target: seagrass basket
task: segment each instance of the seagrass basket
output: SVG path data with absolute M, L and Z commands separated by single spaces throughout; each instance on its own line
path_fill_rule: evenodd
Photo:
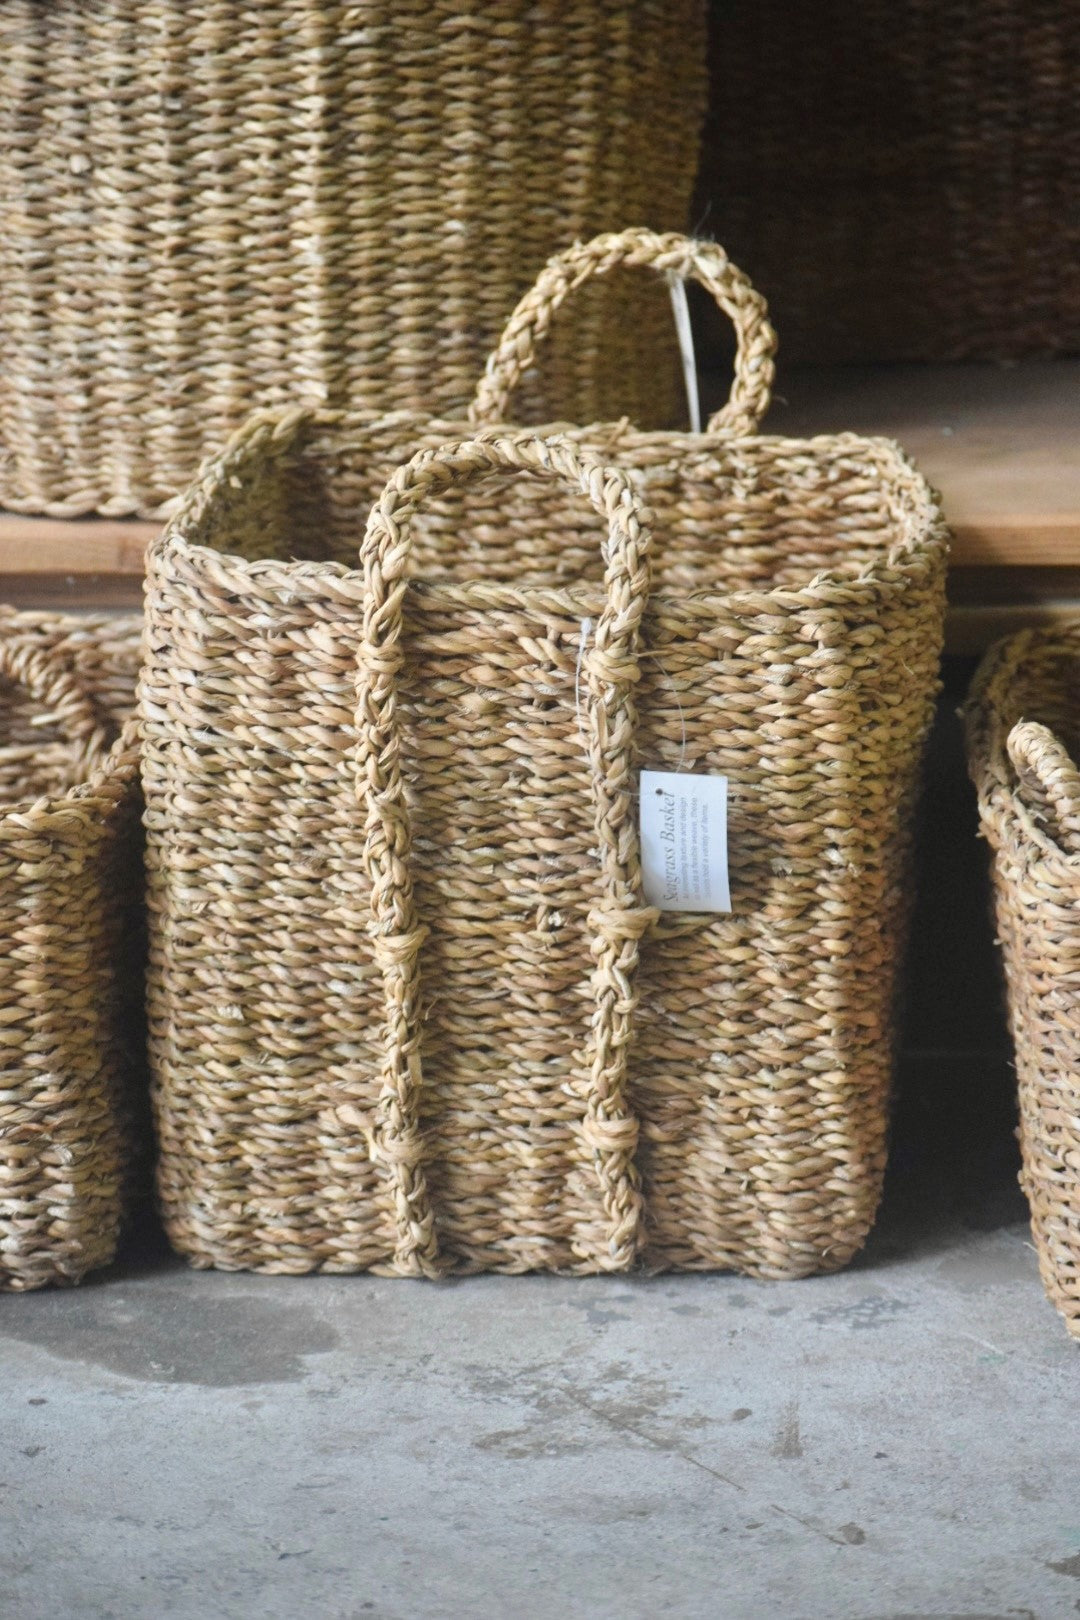
M 492 2 L 299 0 L 0 0 L 0 507 L 59 515 L 155 513 L 257 404 L 462 410 L 507 314 L 558 245 L 638 217 L 666 230 L 687 225 L 706 91 L 704 0 L 496 0 Z M 615 299 L 584 301 L 528 401 L 531 418 L 597 419 L 627 408 L 657 425 L 675 418 L 675 366 L 664 366 L 670 313 L 663 290 L 629 283 Z
M 161 1202 L 172 1243 L 198 1265 L 286 1272 L 619 1271 L 633 1266 L 723 1268 L 785 1278 L 840 1266 L 859 1248 L 876 1212 L 885 1157 L 891 1016 L 919 759 L 936 692 L 946 543 L 936 498 L 894 444 L 845 436 L 801 441 L 749 435 L 768 401 L 773 340 L 761 300 L 717 246 L 637 231 L 575 249 L 552 263 L 510 324 L 467 423 L 305 411 L 260 414 L 206 468 L 149 556 L 146 661 L 141 681 L 150 925 L 149 1011 Z M 625 262 L 701 280 L 735 318 L 740 345 L 731 400 L 706 434 L 644 433 L 624 422 L 534 434 L 490 424 L 562 297 Z M 636 805 L 639 767 L 728 777 L 731 914 L 661 912 L 643 902 Z
M 1044 1287 L 1074 1337 L 1080 1337 L 1080 769 L 1080 622 L 1027 631 L 1001 642 L 986 655 L 973 685 L 966 712 L 970 771 L 978 793 L 982 829 L 991 846 L 997 929 L 1002 949 L 1018 1080 L 1023 1187 L 1031 1208 L 1032 1229 Z
M 789 361 L 835 365 L 850 362 L 980 360 L 1080 353 L 1080 132 L 1076 91 L 1080 78 L 1080 7 L 1053 0 L 874 0 L 826 9 L 800 0 L 763 0 L 747 5 L 711 0 L 709 56 L 713 82 L 694 211 L 769 292 Z
M 79 1280 L 86 1271 L 110 1262 L 140 1160 L 137 1077 L 144 1066 L 136 1050 L 140 983 L 131 918 L 141 877 L 138 783 L 133 708 L 140 628 L 137 621 L 0 612 L 0 1289 L 17 1290 Z

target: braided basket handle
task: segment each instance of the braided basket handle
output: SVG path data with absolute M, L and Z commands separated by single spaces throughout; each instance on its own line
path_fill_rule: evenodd
M 21 689 L 46 713 L 76 751 L 82 764 L 88 764 L 108 747 L 108 737 L 94 704 L 70 671 L 45 649 L 22 636 L 6 636 L 0 631 L 0 676 Z
M 1013 726 L 1007 738 L 1007 750 L 1030 808 L 1047 820 L 1051 834 L 1071 853 L 1080 852 L 1080 773 L 1066 748 L 1048 727 L 1040 722 L 1022 720 Z
M 770 403 L 777 342 L 764 299 L 718 244 L 673 233 L 662 234 L 639 228 L 594 237 L 553 257 L 512 314 L 493 353 L 488 360 L 468 415 L 472 425 L 506 422 L 510 398 L 524 372 L 534 361 L 537 344 L 546 336 L 556 311 L 571 292 L 590 278 L 604 276 L 618 266 L 646 266 L 700 283 L 734 323 L 737 345 L 733 381 L 728 402 L 708 420 L 709 432 L 729 429 L 748 434 L 756 433 Z
M 582 667 L 587 697 L 587 743 L 605 898 L 590 915 L 595 1005 L 582 1076 L 587 1097 L 582 1136 L 591 1149 L 608 1226 L 607 1246 L 590 1256 L 602 1270 L 629 1267 L 640 1245 L 641 1195 L 634 1159 L 638 1130 L 624 1093 L 633 1007 L 632 981 L 642 934 L 659 913 L 641 904 L 641 874 L 634 815 L 633 744 L 637 719 L 632 694 L 638 674 L 639 633 L 649 588 L 647 515 L 627 475 L 580 452 L 564 438 L 489 435 L 421 451 L 394 473 L 369 515 L 361 556 L 365 587 L 364 619 L 358 652 L 356 786 L 366 816 L 364 864 L 371 881 L 371 927 L 375 962 L 382 974 L 385 1011 L 385 1045 L 378 1118 L 370 1142 L 391 1183 L 397 1234 L 393 1271 L 416 1275 L 438 1275 L 441 1266 L 419 1131 L 421 1005 L 418 960 L 426 931 L 418 922 L 411 878 L 412 822 L 402 772 L 403 741 L 398 699 L 403 613 L 413 516 L 422 500 L 453 485 L 514 470 L 557 479 L 584 494 L 608 528 L 604 547 L 606 603 Z

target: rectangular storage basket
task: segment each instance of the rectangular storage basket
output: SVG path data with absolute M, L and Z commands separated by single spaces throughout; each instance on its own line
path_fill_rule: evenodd
M 136 1169 L 147 1157 L 140 1137 L 137 1079 L 146 1069 L 138 1048 L 141 971 L 133 912 L 141 883 L 138 773 L 133 714 L 140 622 L 0 611 L 0 1271 L 0 1289 L 31 1289 L 50 1282 L 71 1282 L 111 1260 Z
M 876 1210 L 885 1156 L 892 1011 L 918 765 L 936 688 L 943 613 L 944 531 L 933 493 L 893 444 L 847 436 L 798 441 L 747 435 L 767 401 L 772 337 L 761 301 L 717 247 L 637 232 L 577 249 L 555 261 L 510 324 L 474 414 L 497 411 L 562 297 L 590 274 L 642 263 L 702 280 L 735 317 L 740 339 L 732 401 L 706 435 L 641 433 L 623 422 L 530 437 L 500 427 L 308 412 L 259 416 L 205 470 L 149 556 L 147 656 L 142 682 L 151 944 L 150 1017 L 163 1211 L 173 1243 L 198 1264 L 283 1271 L 616 1270 L 632 1267 L 727 1267 L 783 1278 L 841 1265 L 860 1247 Z M 639 765 L 729 777 L 732 914 L 655 914 L 641 900 L 635 796 Z
M 967 707 L 969 765 L 978 794 L 981 822 L 992 849 L 997 930 L 1002 948 L 1018 1079 L 1023 1188 L 1030 1203 L 1033 1233 L 1044 1287 L 1074 1337 L 1080 1337 L 1080 769 L 1080 627 L 1080 623 L 1025 631 L 1000 643 L 987 654 L 974 683 Z
M 461 410 L 507 313 L 561 241 L 610 228 L 628 216 L 670 230 L 687 224 L 706 97 L 705 0 L 536 0 L 387 6 L 370 0 L 198 0 L 0 0 L 0 507 L 29 512 L 155 513 L 258 404 Z M 539 415 L 586 420 L 626 407 L 659 424 L 676 413 L 675 367 L 662 364 L 670 315 L 661 291 L 631 285 L 614 301 L 587 301 L 529 402 Z

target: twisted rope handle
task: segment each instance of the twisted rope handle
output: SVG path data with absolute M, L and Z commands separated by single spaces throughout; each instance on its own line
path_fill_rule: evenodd
M 22 689 L 55 723 L 78 753 L 80 767 L 86 767 L 107 750 L 108 734 L 91 699 L 68 669 L 45 649 L 18 635 L 6 636 L 0 630 L 0 676 Z
M 419 953 L 427 931 L 418 922 L 411 878 L 412 828 L 402 773 L 402 734 L 398 688 L 402 660 L 402 614 L 414 511 L 426 497 L 447 487 L 513 469 L 558 479 L 581 491 L 609 527 L 604 547 L 606 603 L 583 667 L 587 697 L 587 742 L 605 897 L 591 914 L 594 1010 L 586 1054 L 584 1139 L 591 1148 L 608 1225 L 608 1247 L 595 1259 L 603 1269 L 626 1269 L 640 1246 L 641 1194 L 634 1159 L 639 1128 L 624 1095 L 634 999 L 632 983 L 641 936 L 659 913 L 641 904 L 641 872 L 633 804 L 634 684 L 639 676 L 639 635 L 649 587 L 647 518 L 627 475 L 578 452 L 566 439 L 488 435 L 421 452 L 395 471 L 369 516 L 361 557 L 365 583 L 365 609 L 358 656 L 356 786 L 366 813 L 365 867 L 371 881 L 371 922 L 374 956 L 383 979 L 386 1042 L 373 1151 L 391 1180 L 397 1236 L 393 1269 L 415 1275 L 438 1275 L 440 1264 L 418 1122 L 421 1085 Z
M 1072 854 L 1080 851 L 1080 773 L 1065 747 L 1048 727 L 1040 722 L 1021 720 L 1013 726 L 1007 739 L 1008 753 L 1031 809 L 1048 821 L 1051 834 Z
M 494 424 L 506 421 L 510 398 L 524 372 L 534 361 L 537 344 L 546 336 L 558 308 L 572 291 L 592 277 L 604 276 L 618 266 L 647 266 L 693 280 L 705 287 L 734 324 L 737 341 L 734 376 L 728 402 L 708 420 L 709 432 L 731 429 L 741 433 L 756 433 L 770 403 L 777 338 L 768 317 L 766 302 L 718 244 L 673 233 L 662 234 L 637 228 L 599 236 L 553 257 L 516 308 L 487 364 L 469 411 L 470 424 Z

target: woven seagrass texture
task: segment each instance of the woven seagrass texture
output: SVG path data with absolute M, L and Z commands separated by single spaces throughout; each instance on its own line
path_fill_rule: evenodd
M 801 0 L 710 0 L 712 89 L 694 214 L 769 291 L 789 362 L 980 359 L 1080 352 L 1080 110 L 1080 8 L 1054 0 L 911 0 L 901 8 L 885 0 L 805 2 Z
M 999 644 L 987 654 L 974 683 L 967 708 L 969 763 L 978 794 L 982 826 L 992 848 L 997 931 L 1002 947 L 1018 1080 L 1023 1187 L 1031 1207 L 1032 1227 L 1044 1287 L 1074 1337 L 1080 1337 L 1080 996 L 1080 729 L 1080 622 L 1051 629 L 1026 631 Z
M 186 485 L 200 463 L 257 404 L 461 411 L 508 312 L 558 245 L 634 218 L 668 230 L 686 226 L 705 104 L 704 0 L 498 0 L 482 5 L 433 0 L 341 4 L 326 0 L 52 0 L 0 0 L 0 504 L 25 512 L 149 514 Z M 679 409 L 664 289 L 629 281 L 612 297 L 586 296 L 521 408 L 533 419 L 595 420 L 629 411 L 642 420 L 668 424 Z
M 128 932 L 140 865 L 137 762 L 132 711 L 140 632 L 139 622 L 0 612 L 0 1238 L 0 1289 L 30 1289 L 52 1282 L 72 1282 L 111 1259 L 138 1163 L 132 997 L 136 965 Z
M 282 1271 L 619 1270 L 631 1266 L 729 1268 L 783 1278 L 841 1265 L 859 1248 L 875 1213 L 884 1163 L 892 1001 L 918 762 L 937 684 L 945 543 L 932 492 L 886 441 L 644 433 L 624 422 L 541 435 L 418 418 L 296 412 L 259 415 L 207 467 L 149 556 L 147 657 L 141 684 L 148 847 L 151 1053 L 160 1144 L 159 1192 L 171 1241 L 197 1264 Z M 731 915 L 655 914 L 641 900 L 635 783 L 640 765 L 730 777 Z M 742 286 L 717 249 L 682 244 L 682 269 Z M 766 367 L 772 339 L 752 310 L 740 334 Z

